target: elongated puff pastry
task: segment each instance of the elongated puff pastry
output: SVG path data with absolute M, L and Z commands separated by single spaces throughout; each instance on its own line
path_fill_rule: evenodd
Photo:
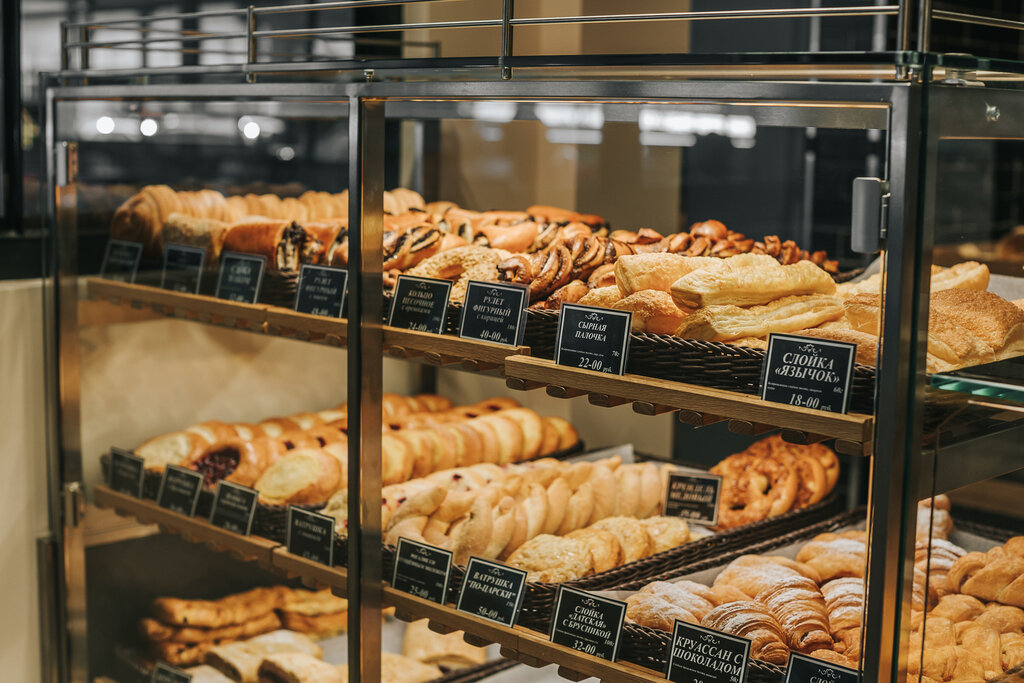
M 468 644 L 464 641 L 462 632 L 458 631 L 447 634 L 440 634 L 430 630 L 426 618 L 407 624 L 403 641 L 403 655 L 426 664 L 441 667 L 446 670 L 455 670 L 480 665 L 486 662 L 486 649 Z
M 229 641 L 247 638 L 279 629 L 282 624 L 276 613 L 272 611 L 263 615 L 246 620 L 240 623 L 213 628 L 206 628 L 191 626 L 178 626 L 166 624 L 151 618 L 142 618 L 139 623 L 139 631 L 149 641 L 166 641 L 182 643 Z
M 329 664 L 313 656 L 303 653 L 279 653 L 266 656 L 258 667 L 258 683 L 343 683 L 346 679 L 344 671 L 345 667 Z
M 706 306 L 723 305 L 748 306 L 767 303 L 783 297 L 816 294 L 835 294 L 835 284 L 830 275 L 810 261 L 802 261 L 795 264 L 745 268 L 707 268 L 694 271 L 682 277 L 671 285 L 672 298 L 679 307 L 690 309 Z
M 688 313 L 678 308 L 669 294 L 665 292 L 654 290 L 642 290 L 623 298 L 612 305 L 612 309 L 632 312 L 631 327 L 632 332 L 648 332 L 652 334 L 670 334 L 676 330 Z
M 837 297 L 826 295 L 784 297 L 765 305 L 746 308 L 729 305 L 704 307 L 689 315 L 675 332 L 678 336 L 708 341 L 726 341 L 748 337 L 762 337 L 772 333 L 785 333 L 814 327 L 828 321 L 840 318 L 843 314 L 843 307 Z
M 280 606 L 288 589 L 284 587 L 255 588 L 254 589 L 215 600 L 187 600 L 163 597 L 155 599 L 151 606 L 151 614 L 165 624 L 211 628 L 215 628 L 238 624 L 264 616 Z
M 260 664 L 266 656 L 281 653 L 301 653 L 321 659 L 323 651 L 312 639 L 305 635 L 285 630 L 279 630 L 247 640 L 210 648 L 204 656 L 204 661 L 236 681 L 257 681 Z
M 784 665 L 789 659 L 789 649 L 786 644 L 786 636 L 780 624 L 761 603 L 750 601 L 739 601 L 724 604 L 709 611 L 700 622 L 704 627 L 725 633 L 746 638 L 752 641 L 750 652 L 753 658 L 770 663 Z
M 648 254 L 625 255 L 618 258 L 615 264 L 615 280 L 623 297 L 644 290 L 658 290 L 668 292 L 674 282 L 691 272 L 723 261 L 715 257 L 689 257 L 667 253 L 650 253 Z

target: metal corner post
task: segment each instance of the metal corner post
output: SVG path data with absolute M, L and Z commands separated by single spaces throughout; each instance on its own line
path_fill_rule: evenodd
M 931 261 L 931 232 L 921 226 L 922 179 L 928 174 L 923 166 L 927 95 L 925 82 L 893 88 L 888 175 L 891 184 L 880 363 L 877 372 L 875 446 L 871 466 L 868 575 L 862 668 L 864 681 L 902 681 L 906 675 L 910 621 L 917 502 L 920 494 L 922 419 L 921 411 L 925 386 L 924 366 L 927 338 L 929 269 Z
M 349 102 L 349 205 L 348 394 L 349 427 L 348 438 L 348 601 L 348 643 L 349 681 L 380 681 L 382 560 L 381 495 L 382 356 L 383 350 L 382 231 L 385 154 L 384 101 L 361 98 L 357 92 Z

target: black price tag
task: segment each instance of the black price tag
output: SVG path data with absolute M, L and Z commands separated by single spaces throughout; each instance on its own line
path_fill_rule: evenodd
M 441 334 L 444 330 L 447 310 L 452 283 L 448 281 L 402 275 L 398 277 L 387 325 L 399 328 Z
M 165 249 L 161 288 L 183 293 L 198 294 L 206 252 L 205 248 L 176 244 L 167 244 Z
M 157 500 L 159 506 L 181 514 L 194 517 L 203 481 L 202 473 L 171 464 L 167 464 L 165 468 Z
M 106 248 L 100 271 L 100 277 L 119 281 L 133 283 L 140 263 L 143 248 L 141 243 L 114 239 L 109 239 Z
M 852 669 L 795 653 L 791 653 L 787 667 L 785 683 L 858 683 L 859 677 L 859 672 Z
M 457 606 L 458 610 L 507 626 L 513 626 L 517 619 L 524 595 L 527 572 L 498 563 L 471 556 L 467 566 Z
M 210 517 L 210 523 L 225 530 L 248 536 L 250 534 L 258 497 L 258 491 L 232 482 L 220 481 L 217 487 Z
M 288 506 L 288 512 L 286 545 L 288 552 L 313 561 L 329 566 L 333 566 L 334 535 L 335 521 L 333 517 L 313 512 L 294 506 Z
M 745 638 L 728 635 L 699 626 L 676 620 L 674 628 L 666 678 L 675 683 L 741 683 L 745 681 L 751 641 Z
M 266 260 L 264 256 L 226 252 L 222 257 L 215 295 L 219 298 L 238 302 L 253 303 L 257 301 L 261 287 Z
M 341 268 L 303 264 L 300 270 L 295 307 L 297 312 L 340 319 L 346 294 L 348 271 Z
M 112 447 L 111 452 L 109 478 L 109 485 L 112 490 L 138 498 L 142 498 L 143 481 L 145 469 L 143 459 L 131 452 L 120 448 Z
M 668 473 L 664 515 L 680 517 L 697 524 L 713 526 L 718 523 L 718 512 L 722 481 L 719 475 L 678 471 Z
M 459 337 L 515 346 L 522 344 L 525 333 L 525 314 L 529 299 L 529 290 L 525 285 L 517 284 L 470 281 L 468 284 L 460 322 Z
M 551 641 L 591 655 L 614 661 L 617 657 L 627 604 L 621 601 L 596 596 L 586 592 L 563 586 L 559 590 L 555 608 L 551 636 Z
M 624 373 L 630 338 L 631 312 L 564 303 L 561 307 L 556 343 L 556 364 L 620 375 Z
M 451 551 L 434 547 L 404 538 L 399 537 L 392 583 L 393 588 L 444 605 L 446 601 L 453 555 Z
M 765 400 L 836 413 L 847 413 L 849 404 L 850 389 L 857 349 L 856 344 L 827 340 L 822 340 L 795 335 L 771 334 L 762 372 L 761 383 L 761 398 Z
M 192 680 L 192 675 L 161 662 L 156 664 L 150 679 L 150 683 L 190 683 Z

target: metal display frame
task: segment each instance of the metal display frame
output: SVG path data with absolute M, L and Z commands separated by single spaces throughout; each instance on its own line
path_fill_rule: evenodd
M 350 410 L 349 461 L 349 520 L 359 520 L 350 530 L 348 572 L 350 680 L 378 680 L 382 589 L 380 507 L 362 502 L 380 500 L 382 238 L 381 201 L 384 185 L 384 123 L 387 118 L 425 114 L 432 118 L 458 116 L 454 102 L 497 100 L 600 102 L 628 111 L 649 102 L 747 108 L 764 122 L 780 125 L 888 129 L 884 177 L 891 184 L 885 245 L 888 254 L 870 483 L 868 586 L 861 666 L 863 680 L 903 680 L 906 675 L 917 499 L 930 495 L 921 445 L 928 308 L 928 288 L 933 232 L 930 210 L 935 191 L 934 162 L 941 137 L 1024 138 L 1024 117 L 992 115 L 1021 109 L 1024 92 L 932 83 L 932 71 L 942 60 L 913 52 L 895 61 L 908 77 L 888 82 L 799 82 L 763 81 L 511 80 L 511 66 L 529 66 L 529 59 L 512 57 L 510 28 L 524 22 L 511 19 L 509 0 L 499 24 L 508 34 L 498 63 L 474 65 L 484 70 L 498 66 L 501 80 L 338 83 L 313 82 L 162 85 L 58 85 L 60 81 L 93 74 L 74 70 L 44 78 L 48 219 L 55 230 L 50 252 L 48 303 L 53 324 L 50 385 L 52 407 L 50 469 L 55 547 L 59 549 L 55 589 L 61 616 L 59 669 L 47 680 L 86 681 L 85 642 L 82 463 L 79 442 L 78 345 L 74 145 L 56 139 L 56 104 L 63 101 L 101 99 L 200 101 L 299 98 L 332 100 L 348 110 L 350 207 L 349 320 L 359 328 L 348 335 L 348 393 Z M 345 67 L 315 63 L 304 66 L 256 64 L 252 50 L 244 67 L 209 69 L 209 74 L 249 77 L 260 71 L 310 71 Z M 904 42 L 910 42 L 910 20 L 902 3 L 898 10 Z M 350 7 L 375 4 L 362 0 L 327 4 Z M 919 35 L 927 36 L 928 17 L 939 15 L 924 12 Z M 543 66 L 562 66 L 574 60 L 556 58 Z M 975 473 L 980 479 L 999 473 L 982 469 Z

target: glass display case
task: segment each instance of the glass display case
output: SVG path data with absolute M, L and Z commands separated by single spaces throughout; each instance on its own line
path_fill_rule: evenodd
M 1024 659 L 1020 486 L 1024 335 L 1019 64 L 928 52 L 928 19 L 961 20 L 950 12 L 905 6 L 720 11 L 750 21 L 888 17 L 897 49 L 869 53 L 532 55 L 512 51 L 513 33 L 535 26 L 730 19 L 696 8 L 671 15 L 526 17 L 505 3 L 497 18 L 417 19 L 358 30 L 402 29 L 440 55 L 315 63 L 260 62 L 257 42 L 302 35 L 359 33 L 351 27 L 262 29 L 249 10 L 246 64 L 158 72 L 198 83 L 122 83 L 127 74 L 82 68 L 47 88 L 46 131 L 52 226 L 52 506 L 62 558 L 54 569 L 66 679 L 144 680 L 159 665 L 237 680 L 617 680 L 986 680 L 1015 675 Z M 501 29 L 500 55 L 450 57 L 439 30 Z M 69 55 L 105 47 L 86 38 L 64 44 Z M 357 71 L 363 82 L 328 78 Z

